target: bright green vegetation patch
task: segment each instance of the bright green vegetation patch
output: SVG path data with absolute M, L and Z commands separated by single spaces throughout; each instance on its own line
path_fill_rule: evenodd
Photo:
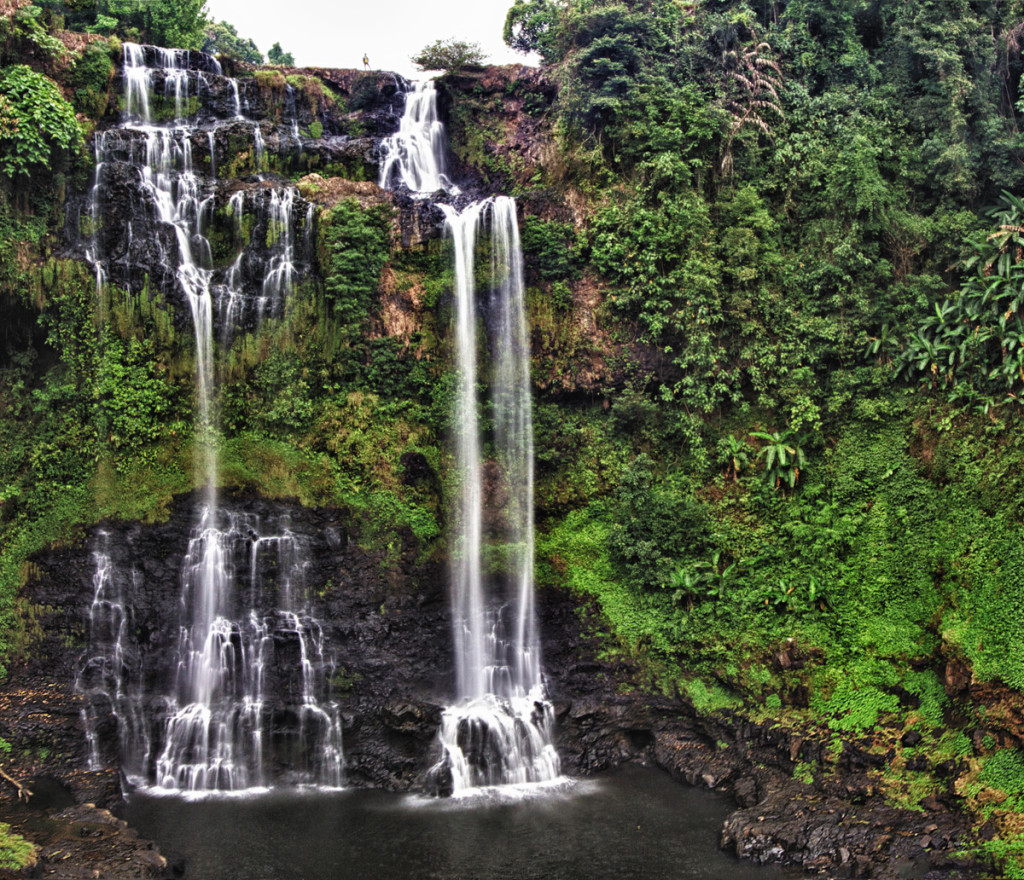
M 1013 800 L 1005 805 L 1020 810 L 1024 805 L 1024 752 L 1018 749 L 1002 749 L 986 758 L 978 776 L 980 782 L 1009 796 Z
M 737 474 L 733 456 L 702 472 L 667 444 L 673 433 L 649 432 L 647 442 L 634 431 L 632 445 L 646 450 L 608 470 L 609 480 L 580 485 L 572 495 L 576 509 L 550 518 L 539 542 L 540 576 L 596 597 L 621 645 L 684 687 L 694 673 L 744 695 L 751 712 L 804 713 L 787 695 L 798 682 L 808 689 L 810 717 L 823 718 L 838 734 L 858 734 L 887 726 L 898 732 L 908 725 L 921 731 L 935 751 L 963 751 L 954 744 L 935 743 L 931 731 L 944 727 L 949 701 L 935 668 L 941 668 L 940 649 L 963 651 L 975 667 L 1015 685 L 1020 660 L 1011 646 L 1024 638 L 1019 616 L 1006 611 L 1021 531 L 1015 504 L 998 489 L 1002 508 L 993 508 L 991 468 L 1012 468 L 995 456 L 973 456 L 969 430 L 931 442 L 928 467 L 910 452 L 923 442 L 908 421 L 849 423 L 831 450 L 811 456 L 796 491 L 776 490 L 750 460 Z M 572 453 L 562 455 L 554 473 L 546 473 L 543 451 L 539 454 L 538 501 L 565 491 L 575 483 Z M 809 661 L 794 673 L 752 665 L 792 641 Z M 614 415 L 595 408 L 579 419 L 594 437 L 614 430 Z M 560 435 L 540 416 L 538 436 L 554 444 Z M 934 466 L 946 467 L 947 485 L 934 482 Z M 995 570 L 1005 572 L 996 589 Z
M 82 135 L 74 115 L 74 109 L 64 98 L 58 86 L 54 81 L 24 65 L 15 65 L 0 71 L 0 173 L 10 178 L 29 175 L 34 171 L 49 169 L 56 161 L 61 160 L 66 165 L 65 153 L 76 151 L 82 146 Z
M 5 823 L 0 823 L 0 868 L 13 871 L 18 871 L 31 866 L 35 864 L 36 858 L 35 854 L 36 850 L 35 846 L 17 834 L 13 833 L 9 825 Z

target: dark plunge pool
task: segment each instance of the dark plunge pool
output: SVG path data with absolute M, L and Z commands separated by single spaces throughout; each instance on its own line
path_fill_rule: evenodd
M 630 767 L 621 772 L 522 795 L 485 794 L 457 800 L 436 800 L 369 791 L 270 792 L 255 796 L 215 798 L 192 801 L 137 792 L 130 798 L 128 819 L 142 835 L 155 840 L 173 867 L 192 880 L 260 880 L 313 880 L 317 878 L 375 880 L 442 878 L 446 880 L 548 878 L 560 880 L 634 880 L 688 880 L 761 880 L 786 876 L 777 868 L 761 868 L 737 861 L 717 849 L 720 825 L 732 807 L 728 798 L 675 783 L 659 770 Z

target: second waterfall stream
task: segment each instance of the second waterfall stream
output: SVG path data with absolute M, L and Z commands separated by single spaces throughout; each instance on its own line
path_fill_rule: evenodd
M 522 256 L 515 200 L 504 195 L 470 203 L 460 211 L 441 203 L 454 254 L 454 291 L 457 382 L 453 416 L 457 491 L 451 567 L 451 595 L 457 702 L 444 710 L 441 733 L 442 759 L 433 770 L 438 789 L 457 795 L 484 786 L 547 782 L 560 777 L 560 762 L 552 741 L 554 713 L 543 686 L 534 598 L 534 483 L 529 331 L 526 318 Z M 444 131 L 438 119 L 435 88 L 428 82 L 409 93 L 400 132 L 389 142 L 382 185 L 398 182 L 421 196 L 454 189 L 440 170 L 446 168 Z M 490 436 L 484 436 L 479 410 L 489 402 L 493 416 Z M 477 259 L 484 259 L 486 284 L 478 284 Z M 489 359 L 478 361 L 479 351 L 489 352 Z M 487 400 L 477 391 L 483 381 Z M 494 456 L 484 458 L 485 444 Z

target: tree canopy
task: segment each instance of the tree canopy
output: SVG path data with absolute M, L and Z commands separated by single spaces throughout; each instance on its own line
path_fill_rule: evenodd
M 254 64 L 261 64 L 265 61 L 263 54 L 252 40 L 240 37 L 234 25 L 227 22 L 217 21 L 212 21 L 205 26 L 202 51 L 216 55 L 223 55 Z
M 453 39 L 446 40 L 438 40 L 426 46 L 417 54 L 411 58 L 412 62 L 422 70 L 433 70 L 450 72 L 457 71 L 467 66 L 478 65 L 484 61 L 485 55 L 479 44 Z
M 275 42 L 272 47 L 268 50 L 267 56 L 270 64 L 285 66 L 290 66 L 294 65 L 294 57 L 292 53 L 286 52 L 281 47 L 279 42 Z

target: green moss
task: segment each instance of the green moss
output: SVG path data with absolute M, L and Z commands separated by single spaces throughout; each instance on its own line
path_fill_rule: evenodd
M 742 705 L 742 701 L 719 683 L 714 682 L 709 685 L 700 679 L 693 679 L 684 682 L 683 690 L 696 710 L 702 714 L 711 714 L 724 710 L 737 709 Z
M 345 666 L 339 666 L 336 670 L 334 675 L 328 679 L 328 683 L 332 690 L 341 694 L 346 694 L 352 691 L 362 680 L 363 676 L 358 673 L 351 673 Z
M 793 778 L 805 784 L 810 785 L 814 782 L 815 765 L 803 762 L 795 764 L 792 774 Z
M 1024 880 L 1024 834 L 1007 834 L 983 842 L 973 851 L 984 859 L 998 872 L 998 876 L 1011 880 Z
M 268 69 L 264 68 L 255 70 L 254 76 L 261 90 L 282 92 L 287 84 L 287 80 L 283 72 L 277 69 Z
M 12 832 L 10 826 L 5 823 L 0 823 L 0 868 L 12 871 L 18 871 L 36 864 L 36 847 L 19 835 Z
M 1003 792 L 1016 800 L 1024 796 L 1024 752 L 1018 749 L 1002 749 L 987 757 L 982 764 L 979 780 L 990 787 Z M 1024 802 L 1017 801 L 1020 806 L 1024 806 Z

